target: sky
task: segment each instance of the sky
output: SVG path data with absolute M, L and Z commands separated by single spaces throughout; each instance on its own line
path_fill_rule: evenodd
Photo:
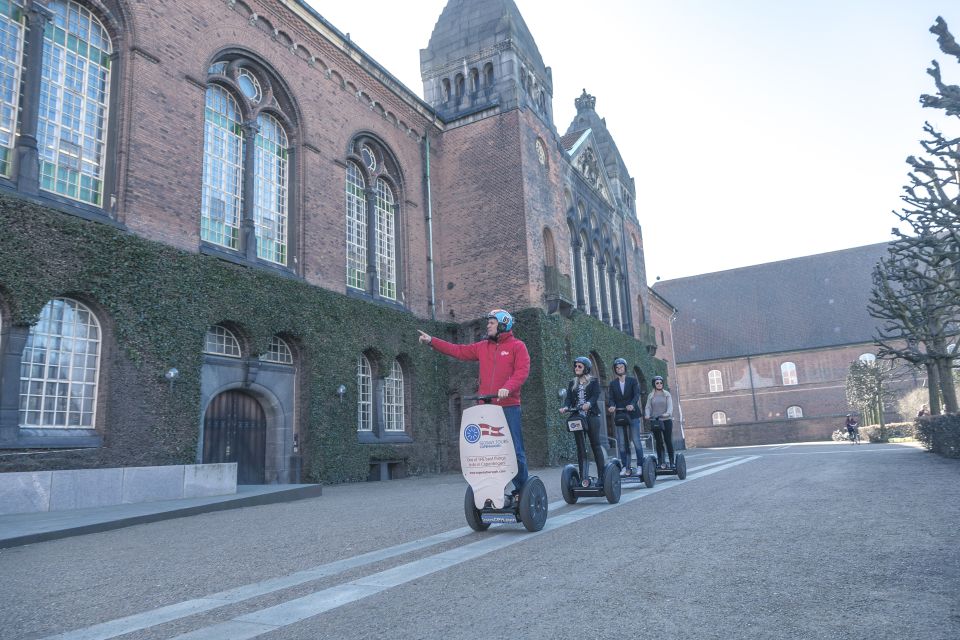
M 576 113 L 574 101 L 583 89 L 596 97 L 596 110 L 606 123 L 636 184 L 637 213 L 643 232 L 648 283 L 889 241 L 907 176 L 906 156 L 920 153 L 923 122 L 930 120 L 945 132 L 960 136 L 960 121 L 919 105 L 919 95 L 936 91 L 927 70 L 932 59 L 939 60 L 946 83 L 960 85 L 960 62 L 941 53 L 929 28 L 940 15 L 960 41 L 960 2 L 954 0 L 640 0 L 515 0 L 553 77 L 554 123 L 562 136 Z M 323 16 L 419 96 L 423 96 L 418 50 L 425 48 L 446 0 L 368 0 L 350 3 L 339 0 L 307 0 Z

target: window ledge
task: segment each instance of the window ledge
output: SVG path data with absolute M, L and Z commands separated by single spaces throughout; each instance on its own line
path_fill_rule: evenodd
M 0 448 L 9 449 L 48 449 L 71 448 L 97 448 L 102 446 L 104 439 L 93 429 L 59 429 L 37 428 L 20 428 L 19 433 L 16 439 L 8 442 L 0 441 Z
M 201 254 L 213 257 L 242 266 L 262 270 L 278 276 L 296 280 L 301 280 L 303 279 L 290 268 L 261 260 L 251 260 L 237 252 L 202 241 L 199 248 Z
M 384 433 L 379 435 L 373 432 L 358 432 L 358 442 L 361 444 L 398 444 L 413 443 L 414 439 L 404 432 L 396 432 Z

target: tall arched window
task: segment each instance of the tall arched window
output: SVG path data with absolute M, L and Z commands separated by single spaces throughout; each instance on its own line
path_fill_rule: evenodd
M 211 85 L 206 89 L 205 108 L 204 153 L 201 204 L 201 240 L 232 249 L 238 249 L 241 213 L 243 161 L 243 142 L 240 111 L 237 101 L 223 88 L 217 85 Z
M 398 202 L 402 201 L 402 194 L 398 193 L 398 185 L 402 184 L 399 169 L 391 153 L 380 143 L 366 136 L 360 136 L 352 143 L 346 171 L 346 266 L 347 286 L 386 300 L 395 301 L 400 297 L 398 262 L 400 257 L 397 232 L 399 211 Z
M 204 155 L 201 204 L 201 240 L 240 253 L 249 261 L 257 259 L 283 266 L 289 265 L 290 229 L 290 158 L 291 148 L 288 129 L 293 106 L 283 87 L 258 64 L 243 56 L 229 55 L 209 67 L 205 106 Z M 283 109 L 282 114 L 269 111 Z
M 589 286 L 589 265 L 587 257 L 589 250 L 589 244 L 585 234 L 581 233 L 580 238 L 580 250 L 581 280 L 580 284 L 583 295 L 584 307 L 587 312 L 590 312 L 591 304 L 592 292 Z
M 601 280 L 600 257 L 599 247 L 594 245 L 592 261 L 594 289 L 594 298 L 596 305 L 597 317 L 602 319 L 603 311 L 603 306 L 604 302 L 602 296 Z
M 719 392 L 723 390 L 722 376 L 720 370 L 711 370 L 708 372 L 709 392 Z
M 260 114 L 257 119 L 258 131 L 256 138 L 254 194 L 255 203 L 254 220 L 257 242 L 257 256 L 263 259 L 283 265 L 287 262 L 288 175 L 288 139 L 285 131 L 278 120 L 270 114 Z
M 37 138 L 40 162 L 40 188 L 72 199 L 98 206 L 102 205 L 109 99 L 112 46 L 108 33 L 98 18 L 85 7 L 74 1 L 52 0 L 48 5 L 54 16 L 45 31 Z
M 20 86 L 25 26 L 25 20 L 22 2 L 8 0 L 0 4 L 0 175 L 9 176 L 11 172 L 14 145 L 18 122 Z
M 781 364 L 781 371 L 782 381 L 784 386 L 797 385 L 798 381 L 797 375 L 796 366 L 793 362 L 785 362 Z
M 21 427 L 48 428 L 94 428 L 95 420 L 101 338 L 100 325 L 92 311 L 80 302 L 67 298 L 55 298 L 46 304 L 41 312 L 39 320 L 30 330 L 21 360 L 19 421 Z
M 377 179 L 376 209 L 377 236 L 376 238 L 379 291 L 381 297 L 393 300 L 397 298 L 395 244 L 396 240 L 395 227 L 395 207 L 393 191 L 385 180 L 381 178 Z
M 724 411 L 714 411 L 711 416 L 711 420 L 713 425 L 725 425 L 727 422 L 727 417 Z
M 384 430 L 388 432 L 404 432 L 404 381 L 402 369 L 398 361 L 394 360 L 389 373 L 384 382 Z
M 545 265 L 549 267 L 556 267 L 556 249 L 552 233 L 549 228 L 544 228 L 543 232 L 544 254 Z
M 357 429 L 361 432 L 368 432 L 373 430 L 373 396 L 372 369 L 370 363 L 364 355 L 359 355 L 357 362 L 357 387 L 358 391 L 357 422 Z
M 367 236 L 365 188 L 364 178 L 358 166 L 352 162 L 347 162 L 346 191 L 347 265 L 347 286 L 362 289 L 366 288 Z

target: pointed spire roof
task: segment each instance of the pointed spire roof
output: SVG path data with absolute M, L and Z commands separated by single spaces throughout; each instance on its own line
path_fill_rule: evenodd
M 545 66 L 536 44 L 514 0 L 449 0 L 438 19 L 430 38 L 428 48 L 435 56 L 431 66 L 437 66 L 460 59 L 466 54 L 493 47 L 507 41 L 512 42 L 514 48 L 541 74 L 546 75 Z
M 570 125 L 564 138 L 584 129 L 591 129 L 598 146 L 598 150 L 608 174 L 617 178 L 625 184 L 632 184 L 632 179 L 613 138 L 607 128 L 605 119 L 600 117 L 596 111 L 596 97 L 588 94 L 584 88 L 582 93 L 575 101 L 577 113 Z

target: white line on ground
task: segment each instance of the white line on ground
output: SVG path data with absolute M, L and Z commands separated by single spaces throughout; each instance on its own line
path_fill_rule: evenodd
M 161 607 L 144 612 L 44 638 L 44 640 L 106 640 L 188 617 L 299 585 L 343 572 L 454 540 L 475 533 L 467 526 L 428 537 L 317 566 L 290 574 Z M 758 456 L 753 456 L 745 459 L 726 458 L 690 469 L 687 480 L 665 484 L 659 483 L 653 488 L 620 497 L 622 504 L 705 475 L 710 475 L 721 468 L 705 473 L 704 469 L 724 464 L 731 466 L 752 460 Z M 617 505 L 599 504 L 574 509 L 578 517 L 571 519 L 565 518 L 566 514 L 550 517 L 544 530 L 552 530 L 551 522 L 557 521 L 559 526 L 599 513 L 594 507 L 610 508 Z M 238 630 L 234 625 L 224 638 L 257 637 L 253 635 L 237 634 Z M 564 501 L 556 501 L 547 506 L 550 513 L 567 506 Z M 513 531 L 524 536 L 513 540 L 515 542 L 529 538 L 531 534 L 517 530 Z M 252 632 L 257 625 L 239 625 Z M 213 640 L 222 636 L 196 636 Z M 212 632 L 212 626 L 204 631 Z M 460 549 L 472 548 L 468 545 Z

